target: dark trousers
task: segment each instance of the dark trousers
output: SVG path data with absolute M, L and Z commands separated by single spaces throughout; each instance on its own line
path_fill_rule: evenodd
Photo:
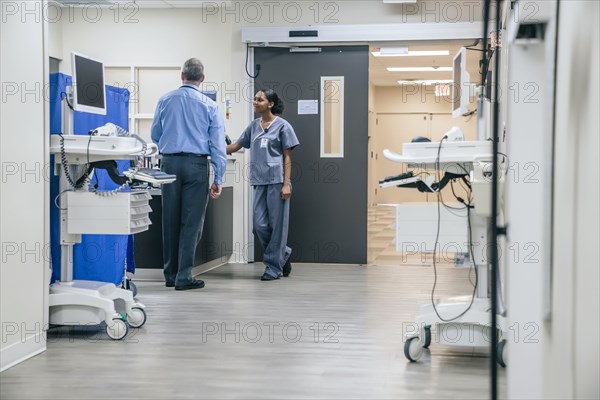
M 162 195 L 163 251 L 164 274 L 166 283 L 173 283 L 177 286 L 185 285 L 191 282 L 196 248 L 201 238 L 209 195 L 209 169 L 207 157 L 192 155 L 163 155 L 161 171 L 178 176 L 176 181 L 162 186 Z

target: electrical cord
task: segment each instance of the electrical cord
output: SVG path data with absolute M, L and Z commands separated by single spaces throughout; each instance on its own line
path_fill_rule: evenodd
M 507 167 L 504 175 L 507 176 L 509 171 L 510 165 L 509 161 L 509 157 L 505 154 L 501 152 L 498 152 L 496 153 L 504 157 L 504 161 L 501 163 L 506 163 Z
M 462 207 L 457 207 L 446 204 L 444 201 L 442 192 L 441 191 L 439 192 L 442 205 L 450 212 L 457 216 L 462 216 L 458 214 L 452 212 L 452 210 L 459 211 L 464 210 L 468 207 L 466 205 Z M 452 187 L 452 183 L 451 181 L 451 185 Z M 458 197 L 457 200 L 459 199 Z
M 66 92 L 61 92 L 61 98 L 64 99 L 69 108 L 74 111 L 74 109 L 72 105 L 69 101 Z
M 59 198 L 65 193 L 67 192 L 71 192 L 74 190 L 70 189 L 68 189 L 61 192 L 55 197 L 54 202 L 55 206 L 60 210 L 62 211 L 66 211 L 69 209 L 65 208 L 61 208 L 59 204 L 58 203 Z
M 452 181 L 451 182 L 451 190 L 454 196 L 459 202 L 464 203 L 464 199 L 460 198 L 456 193 L 453 185 L 455 180 L 454 180 Z
M 451 182 L 451 186 L 452 192 L 457 201 L 465 205 L 466 210 L 467 208 L 468 230 L 469 236 L 468 240 L 469 246 L 469 253 L 472 255 L 473 250 L 472 245 L 472 233 L 470 215 L 471 208 L 473 208 L 472 201 L 472 191 L 469 192 L 467 199 L 468 203 L 466 203 L 464 199 L 458 196 L 455 191 L 453 186 L 453 182 Z M 477 270 L 475 267 L 475 262 L 473 257 L 469 273 L 469 280 L 472 285 L 476 285 L 477 282 L 473 282 L 471 276 L 473 270 L 475 270 L 476 278 L 477 280 Z M 466 191 L 468 190 L 463 187 Z
M 436 171 L 435 172 L 437 181 L 439 182 L 441 179 L 439 175 L 440 169 L 440 157 L 442 145 L 444 140 L 447 140 L 447 136 L 445 136 L 440 140 L 439 144 L 435 164 Z
M 485 86 L 485 84 L 487 80 L 487 73 L 489 69 L 490 62 L 492 61 L 492 57 L 494 57 L 494 54 L 496 50 L 495 49 L 490 52 L 490 56 L 484 60 L 480 61 L 479 69 L 479 73 L 482 77 L 482 86 Z
M 474 43 L 470 45 L 466 46 L 464 46 L 467 50 L 474 51 L 484 52 L 486 50 L 483 50 L 475 48 L 477 46 L 481 43 L 481 39 L 476 39 Z
M 90 175 L 93 169 L 88 162 L 86 165 L 86 169 L 83 175 L 75 182 L 69 172 L 68 162 L 65 150 L 64 139 L 62 133 L 58 135 L 61 137 L 60 144 L 60 153 L 62 166 L 65 177 L 69 184 L 75 189 L 81 189 L 89 180 Z M 89 147 L 89 141 L 88 143 L 88 149 Z M 89 161 L 89 154 L 88 159 Z M 91 142 L 91 136 L 90 139 Z
M 471 262 L 471 267 L 469 273 L 469 281 L 473 286 L 475 291 L 478 284 L 478 272 L 476 263 L 474 255 L 472 236 L 471 211 L 472 206 L 468 206 L 467 210 L 468 232 L 469 236 L 468 240 L 469 246 L 469 251 L 471 258 L 472 264 Z M 471 274 L 474 269 L 475 273 L 475 282 L 473 282 L 471 278 Z
M 438 217 L 437 230 L 433 254 L 434 282 L 433 287 L 431 293 L 431 300 L 434 311 L 437 316 L 441 321 L 446 322 L 451 322 L 456 320 L 460 318 L 464 315 L 471 309 L 475 299 L 477 284 L 477 276 L 476 278 L 476 282 L 474 286 L 472 295 L 471 300 L 469 304 L 466 309 L 456 316 L 451 318 L 443 318 L 440 314 L 437 308 L 435 300 L 435 291 L 437 284 L 437 276 L 436 253 L 437 247 L 439 243 L 440 226 L 441 214 L 441 203 L 439 200 L 439 191 L 438 194 L 438 203 L 437 207 L 438 213 Z M 473 257 L 472 250 L 470 255 Z M 469 279 L 472 284 L 474 283 Z
M 473 117 L 473 115 L 477 113 L 477 109 L 474 110 L 465 115 L 467 117 L 468 117 L 465 122 L 466 123 L 470 122 Z
M 249 45 L 247 42 L 246 58 L 245 65 L 245 69 L 246 73 L 251 79 L 255 79 L 259 76 L 260 72 L 260 68 L 257 68 L 257 70 L 256 75 L 252 76 L 249 71 L 248 69 L 249 53 Z
M 437 248 L 439 244 L 439 240 L 441 220 L 441 204 L 443 203 L 439 189 L 436 193 L 438 198 L 437 207 L 437 214 L 438 216 L 436 237 L 434 245 L 433 254 L 434 282 L 431 293 L 431 302 L 435 313 L 439 320 L 443 322 L 451 322 L 460 318 L 470 310 L 473 304 L 475 298 L 477 285 L 475 283 L 470 303 L 466 309 L 458 315 L 449 319 L 443 318 L 438 311 L 435 300 L 435 291 L 437 284 L 437 269 L 436 258 Z M 440 158 L 441 150 L 443 141 L 448 139 L 445 135 L 440 142 L 435 164 L 436 166 L 436 174 L 439 174 Z M 467 211 L 469 214 L 469 209 L 467 206 Z M 474 258 L 471 251 L 471 256 Z M 472 284 L 471 278 L 470 280 Z

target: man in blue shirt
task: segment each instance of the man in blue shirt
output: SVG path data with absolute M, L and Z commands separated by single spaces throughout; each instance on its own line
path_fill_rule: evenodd
M 178 176 L 174 183 L 162 186 L 163 260 L 166 286 L 181 290 L 198 289 L 204 287 L 204 282 L 191 277 L 196 247 L 201 238 L 208 198 L 218 199 L 221 193 L 221 185 L 226 166 L 224 123 L 216 103 L 201 93 L 199 88 L 204 79 L 204 66 L 197 58 L 191 58 L 185 62 L 181 74 L 182 86 L 166 94 L 159 99 L 151 129 L 151 139 L 157 144 L 162 157 L 162 171 Z M 208 156 L 210 156 L 214 172 L 214 181 L 209 190 L 209 175 Z

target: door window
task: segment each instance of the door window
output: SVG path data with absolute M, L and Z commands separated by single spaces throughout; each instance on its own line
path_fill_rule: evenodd
M 344 77 L 321 77 L 321 113 L 320 117 L 321 121 L 321 158 L 343 158 L 344 154 Z

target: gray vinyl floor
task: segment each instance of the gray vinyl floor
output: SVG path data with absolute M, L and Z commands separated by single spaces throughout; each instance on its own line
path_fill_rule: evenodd
M 396 399 L 489 398 L 489 358 L 434 344 L 419 363 L 408 363 L 403 354 L 403 331 L 411 328 L 420 305 L 429 301 L 433 275 L 431 265 L 423 260 L 394 264 L 389 258 L 382 266 L 376 263 L 384 245 L 370 250 L 369 266 L 295 264 L 291 277 L 272 282 L 259 282 L 263 267 L 252 264 L 226 265 L 203 275 L 207 288 L 186 292 L 177 292 L 158 282 L 138 282 L 138 299 L 147 306 L 148 320 L 145 326 L 131 332 L 123 341 L 111 341 L 101 328 L 56 328 L 48 332 L 48 350 L 0 374 L 0 398 L 5 399 L 181 399 L 187 398 L 232 399 Z M 439 267 L 437 297 L 469 294 L 468 271 L 457 270 L 448 264 Z M 505 369 L 499 371 L 500 397 L 505 395 Z M 388 226 L 382 223 L 383 229 L 370 231 L 370 246 Z M 371 222 L 379 221 L 376 210 L 370 213 Z

